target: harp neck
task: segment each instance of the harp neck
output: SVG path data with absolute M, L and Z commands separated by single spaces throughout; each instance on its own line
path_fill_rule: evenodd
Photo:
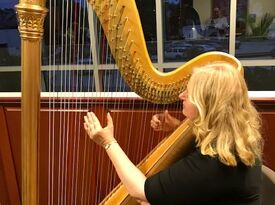
M 214 61 L 224 61 L 229 63 L 241 71 L 242 67 L 241 65 L 234 57 L 222 52 L 210 52 L 197 57 L 173 71 L 168 73 L 161 73 L 154 67 L 149 57 L 137 8 L 134 0 L 113 0 L 109 1 L 95 0 L 88 1 L 97 15 L 107 38 L 112 54 L 121 73 L 124 79 L 131 88 L 135 92 L 142 97 L 154 103 L 163 103 L 165 104 L 175 102 L 178 98 L 178 94 L 185 90 L 188 81 L 194 67 L 197 66 L 202 66 Z

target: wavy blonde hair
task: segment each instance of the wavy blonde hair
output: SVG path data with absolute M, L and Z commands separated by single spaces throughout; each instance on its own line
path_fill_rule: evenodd
M 190 100 L 197 108 L 199 112 L 199 116 L 194 121 L 193 131 L 196 136 L 197 145 L 200 149 L 202 154 L 212 156 L 217 156 L 222 163 L 231 166 L 236 166 L 239 160 L 248 166 L 253 166 L 258 158 L 261 160 L 262 150 L 262 138 L 260 133 L 261 121 L 258 113 L 252 104 L 248 96 L 248 90 L 244 78 L 234 67 L 229 64 L 218 62 L 199 68 L 195 69 L 188 85 L 188 96 Z

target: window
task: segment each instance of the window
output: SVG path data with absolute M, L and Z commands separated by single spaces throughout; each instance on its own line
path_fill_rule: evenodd
M 19 35 L 17 19 L 15 10 L 14 6 L 18 2 L 14 0 L 7 1 L 0 1 L 0 92 L 19 92 L 21 83 L 20 67 L 21 55 L 20 51 L 21 47 L 20 35 Z
M 121 76 L 120 72 L 117 70 L 103 70 L 105 71 L 100 71 L 101 79 L 102 91 L 105 92 L 130 92 L 131 90 L 128 86 L 124 80 Z
M 87 5 L 85 0 L 80 0 L 78 1 L 46 1 L 46 5 L 49 11 L 45 19 L 45 30 L 43 40 L 42 61 L 42 65 L 86 64 L 92 64 L 92 56 L 90 44 L 90 36 L 88 18 L 87 9 Z
M 2 2 L 1 0 L 0 5 L 0 66 L 19 66 L 20 64 L 20 42 L 21 44 L 19 33 L 17 27 L 18 27 L 16 14 L 14 6 L 15 6 L 16 2 L 14 1 L 6 1 Z
M 240 59 L 275 59 L 275 1 L 267 0 L 258 1 L 254 0 L 243 0 L 239 2 L 237 10 L 236 31 L 236 57 Z
M 275 90 L 274 85 L 271 79 L 274 79 L 275 53 L 275 1 L 269 0 L 258 1 L 254 0 L 237 0 L 237 10 L 230 14 L 230 0 L 135 0 L 139 13 L 146 43 L 150 58 L 161 71 L 168 72 L 200 54 L 211 51 L 218 51 L 229 52 L 229 42 L 235 44 L 235 56 L 242 61 L 246 68 L 245 76 L 250 90 Z M 98 22 L 91 21 L 91 14 L 86 0 L 64 0 L 60 1 L 46 1 L 46 6 L 49 10 L 45 22 L 45 31 L 42 43 L 42 91 L 78 92 L 95 91 L 102 91 L 127 92 L 131 90 L 124 81 L 116 67 L 109 48 Z M 18 2 L 14 0 L 0 0 L 0 92 L 20 92 L 20 75 L 21 67 L 20 38 L 17 26 L 17 19 L 14 7 Z M 157 47 L 161 45 L 161 41 L 157 41 L 157 21 L 162 21 L 163 59 L 158 59 Z M 236 32 L 233 36 L 229 36 L 230 18 L 236 15 Z M 98 62 L 93 62 L 93 50 L 97 50 Z M 92 25 L 94 25 L 96 36 L 93 38 Z M 155 19 L 161 12 L 162 18 Z M 162 11 L 159 11 L 159 4 L 161 4 Z M 61 81 L 66 84 L 61 86 Z M 94 39 L 98 42 L 90 42 Z M 99 79 L 95 79 L 98 75 Z
M 89 70 L 55 70 L 51 71 L 44 71 L 42 72 L 43 74 L 45 85 L 44 84 L 45 90 L 42 91 L 49 92 L 94 92 L 95 90 L 94 78 L 93 71 Z
M 202 53 L 215 50 L 228 52 L 229 34 L 229 12 L 230 10 L 229 5 L 230 1 L 226 0 L 221 3 L 220 1 L 204 0 L 170 0 L 166 1 L 163 1 L 163 7 L 164 11 L 163 14 L 164 22 L 163 28 L 164 36 L 164 59 L 166 62 L 177 61 L 187 61 Z
M 245 67 L 244 72 L 245 70 L 245 77 L 248 88 L 251 91 L 275 91 L 275 66 L 270 66 L 268 67 L 264 66 L 261 66 L 257 67 Z
M 156 24 L 156 9 L 155 0 L 137 0 L 134 2 L 136 2 L 138 10 L 141 20 L 141 22 L 143 29 L 145 39 L 149 55 L 152 61 L 155 62 L 157 61 L 157 43 Z

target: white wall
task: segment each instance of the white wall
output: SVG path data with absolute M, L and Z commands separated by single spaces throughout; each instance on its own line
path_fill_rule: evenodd
M 262 1 L 256 0 L 249 0 L 248 3 L 248 14 L 256 14 L 256 20 L 259 21 L 259 20 L 265 13 L 269 13 L 273 15 L 275 15 L 275 1 L 273 0 L 260 0 Z
M 199 14 L 202 25 L 204 25 L 210 18 L 212 14 L 212 0 L 194 0 L 193 2 L 193 6 L 197 11 Z

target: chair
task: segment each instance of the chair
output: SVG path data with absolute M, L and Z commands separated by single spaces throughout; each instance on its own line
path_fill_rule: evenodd
M 263 177 L 262 180 L 262 194 L 261 199 L 262 203 L 260 204 L 265 205 L 275 205 L 275 172 L 271 169 L 266 166 L 263 165 L 262 168 Z

